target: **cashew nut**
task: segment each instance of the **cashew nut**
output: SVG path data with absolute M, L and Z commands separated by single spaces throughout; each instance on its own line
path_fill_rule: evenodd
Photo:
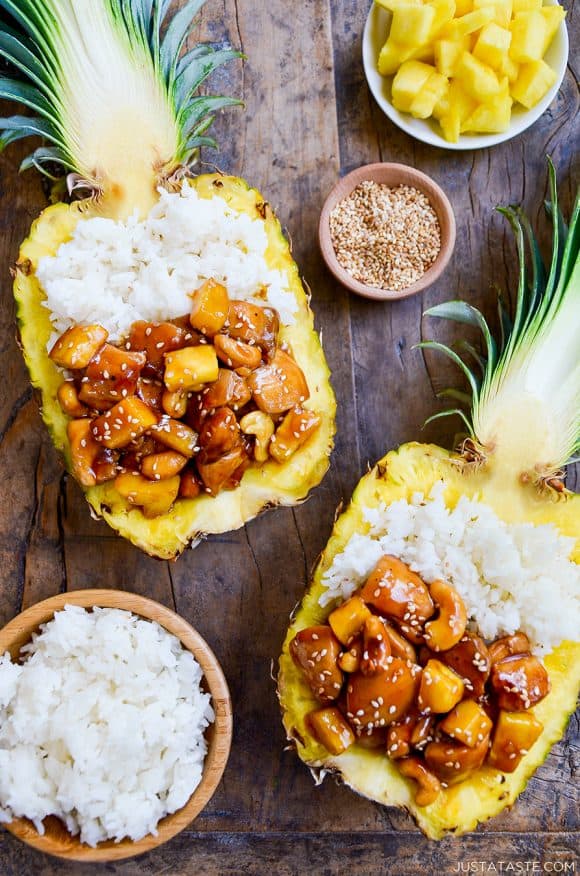
M 171 417 L 175 419 L 181 419 L 185 414 L 187 410 L 188 398 L 188 393 L 180 388 L 174 391 L 164 390 L 162 397 L 162 407 L 164 412 Z
M 57 391 L 57 398 L 64 413 L 73 418 L 79 418 L 83 417 L 88 413 L 88 409 L 79 399 L 78 393 L 72 380 L 65 380 L 59 387 Z
M 254 458 L 258 462 L 265 462 L 268 458 L 268 447 L 275 428 L 272 418 L 267 414 L 260 411 L 254 411 L 245 415 L 240 421 L 240 427 L 244 433 L 255 436 Z
M 430 594 L 440 610 L 437 618 L 425 624 L 424 635 L 427 644 L 433 651 L 444 651 L 450 649 L 459 642 L 465 632 L 467 621 L 467 614 L 463 601 L 455 589 L 441 581 L 437 580 L 430 585 Z
M 342 653 L 337 662 L 339 667 L 346 673 L 355 673 L 359 669 L 362 657 L 362 641 L 360 637 L 351 642 L 347 650 Z
M 415 649 L 412 644 L 399 634 L 392 625 L 385 621 L 384 624 L 392 655 L 399 657 L 405 660 L 409 660 L 413 663 L 417 663 L 417 657 Z
M 409 757 L 399 760 L 397 765 L 402 775 L 412 779 L 417 783 L 417 789 L 415 793 L 415 800 L 418 806 L 426 806 L 434 802 L 440 794 L 442 788 L 438 778 L 425 767 L 420 759 L 413 757 Z

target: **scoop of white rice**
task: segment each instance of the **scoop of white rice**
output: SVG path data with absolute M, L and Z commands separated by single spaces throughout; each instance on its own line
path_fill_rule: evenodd
M 283 272 L 269 269 L 265 258 L 268 242 L 263 222 L 235 210 L 221 197 L 201 198 L 191 186 L 185 183 L 177 193 L 159 189 L 159 199 L 146 219 L 140 221 L 135 217 L 122 221 L 99 217 L 80 219 L 70 240 L 60 245 L 55 257 L 43 257 L 37 266 L 36 275 L 46 295 L 45 306 L 50 310 L 56 338 L 74 323 L 99 323 L 109 330 L 110 340 L 117 341 L 126 337 L 133 322 L 138 320 L 161 321 L 188 313 L 191 308 L 190 294 L 207 279 L 213 278 L 226 285 L 231 299 L 254 300 L 261 304 L 268 303 L 277 310 L 284 325 L 293 323 L 298 306 Z
M 445 486 L 441 481 L 426 498 L 419 492 L 409 502 L 404 499 L 364 510 L 368 531 L 353 535 L 323 577 L 324 592 L 319 600 L 322 605 L 348 597 L 362 585 L 383 554 L 398 556 L 428 583 L 440 578 L 451 584 L 463 598 L 468 614 L 483 637 L 490 640 L 523 629 L 539 656 L 549 653 L 564 640 L 578 641 L 580 626 L 580 566 L 570 559 L 575 539 L 562 536 L 553 525 L 509 524 L 502 521 L 489 505 L 463 496 L 452 510 L 444 502 Z
M 92 847 L 104 839 L 139 839 L 155 830 L 160 819 L 184 806 L 200 781 L 207 748 L 203 733 L 214 720 L 209 694 L 201 690 L 202 671 L 192 654 L 184 649 L 178 639 L 160 626 L 122 610 L 95 608 L 92 612 L 69 604 L 48 623 L 26 648 L 27 658 L 23 664 L 13 664 L 8 654 L 0 658 L 0 821 L 9 822 L 16 816 L 26 816 L 43 833 L 42 819 L 51 814 L 62 818 L 70 832 Z

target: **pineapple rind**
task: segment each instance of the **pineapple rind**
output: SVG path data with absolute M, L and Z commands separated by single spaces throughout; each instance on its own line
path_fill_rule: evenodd
M 486 501 L 505 522 L 553 523 L 562 533 L 577 538 L 573 559 L 580 563 L 580 540 L 578 534 L 579 496 L 569 496 L 559 500 L 540 494 L 531 486 L 502 487 L 482 469 L 465 475 L 457 464 L 458 458 L 436 446 L 409 443 L 388 454 L 359 482 L 348 508 L 338 519 L 317 567 L 311 584 L 288 631 L 279 665 L 278 688 L 284 726 L 301 759 L 314 769 L 339 773 L 343 781 L 355 791 L 382 804 L 401 807 L 409 811 L 427 836 L 439 840 L 447 833 L 463 834 L 512 805 L 537 767 L 544 761 L 552 745 L 560 739 L 575 708 L 580 687 L 580 644 L 568 642 L 560 645 L 545 661 L 552 684 L 551 693 L 534 708 L 534 713 L 544 726 L 543 733 L 513 774 L 505 775 L 488 767 L 480 769 L 466 781 L 443 791 L 437 801 L 426 807 L 418 807 L 414 800 L 413 783 L 403 777 L 382 751 L 364 749 L 355 745 L 339 756 L 333 756 L 310 735 L 306 722 L 307 713 L 319 705 L 289 654 L 289 643 L 301 628 L 325 622 L 333 606 L 320 607 L 318 600 L 323 591 L 321 577 L 353 534 L 367 530 L 362 509 L 410 497 L 417 492 L 427 493 L 440 478 L 447 484 L 445 499 L 451 506 L 464 494 Z
M 190 543 L 195 544 L 206 534 L 224 532 L 239 528 L 269 505 L 294 505 L 304 499 L 310 490 L 320 482 L 328 467 L 335 429 L 336 402 L 329 380 L 330 374 L 298 271 L 278 221 L 260 194 L 238 178 L 209 173 L 190 180 L 200 196 L 209 198 L 218 195 L 253 218 L 263 219 L 269 242 L 266 257 L 269 267 L 284 271 L 299 307 L 294 325 L 282 327 L 281 338 L 290 344 L 294 355 L 306 375 L 311 395 L 305 406 L 322 414 L 322 423 L 316 434 L 283 465 L 272 462 L 247 470 L 239 487 L 212 497 L 204 495 L 192 500 L 178 500 L 170 513 L 147 520 L 139 509 L 130 507 L 110 483 L 84 490 L 94 513 L 103 517 L 114 530 L 151 555 L 167 559 L 175 557 Z M 63 376 L 47 356 L 46 347 L 51 334 L 49 315 L 42 303 L 44 295 L 33 271 L 42 256 L 52 254 L 69 238 L 82 212 L 90 214 L 91 206 L 72 205 L 58 204 L 47 208 L 33 224 L 30 236 L 21 246 L 14 286 L 22 346 L 32 383 L 42 393 L 42 415 L 56 446 L 64 455 L 67 467 L 70 472 L 70 457 L 66 429 L 68 419 L 62 412 L 55 395 Z

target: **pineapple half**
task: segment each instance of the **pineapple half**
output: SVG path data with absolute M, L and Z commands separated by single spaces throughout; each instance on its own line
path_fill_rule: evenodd
M 83 200 L 49 206 L 33 224 L 29 238 L 22 244 L 15 272 L 14 287 L 23 352 L 33 385 L 42 392 L 42 416 L 70 471 L 70 450 L 66 432 L 67 419 L 55 398 L 62 375 L 46 354 L 52 329 L 48 310 L 43 305 L 44 293 L 34 273 L 41 257 L 54 254 L 62 243 L 69 240 L 77 223 L 95 215 L 122 220 L 134 214 L 144 218 L 158 198 L 158 187 L 175 188 L 185 181 L 203 198 L 221 197 L 237 210 L 264 223 L 268 244 L 265 256 L 269 268 L 282 271 L 298 306 L 294 324 L 282 327 L 280 340 L 288 342 L 312 392 L 309 404 L 323 417 L 318 433 L 283 466 L 272 461 L 247 471 L 239 487 L 218 495 L 178 500 L 170 512 L 151 520 L 127 503 L 109 483 L 84 490 L 92 511 L 122 535 L 151 555 L 171 559 L 204 535 L 237 529 L 268 506 L 298 504 L 324 476 L 333 442 L 335 405 L 327 366 L 300 277 L 278 221 L 261 195 L 240 179 L 217 174 L 188 177 L 187 172 L 202 145 L 216 146 L 205 134 L 217 110 L 240 102 L 228 97 L 199 95 L 196 91 L 213 70 L 241 53 L 201 44 L 182 52 L 192 19 L 205 0 L 187 2 L 171 16 L 165 0 L 16 0 L 0 4 L 12 17 L 14 26 L 0 26 L 0 52 L 21 75 L 19 79 L 0 77 L 0 97 L 25 104 L 35 115 L 0 119 L 0 148 L 26 136 L 40 136 L 46 142 L 25 159 L 21 169 L 35 167 L 48 176 L 56 166 L 69 172 L 68 186 L 87 195 Z
M 462 834 L 511 805 L 526 786 L 528 779 L 564 733 L 570 714 L 574 711 L 580 687 L 580 642 L 564 642 L 545 659 L 553 690 L 533 711 L 544 726 L 543 734 L 511 775 L 484 766 L 464 781 L 441 792 L 436 802 L 424 807 L 416 805 L 413 782 L 403 777 L 384 752 L 353 745 L 339 756 L 333 756 L 311 735 L 305 716 L 318 705 L 301 671 L 290 657 L 289 644 L 299 630 L 325 622 L 335 605 L 320 606 L 324 575 L 353 534 L 369 531 L 363 509 L 403 499 L 409 501 L 414 493 L 428 494 L 437 481 L 445 481 L 445 503 L 452 508 L 463 495 L 485 502 L 507 523 L 553 524 L 560 533 L 577 539 L 572 561 L 580 563 L 580 497 L 563 490 L 559 469 L 578 447 L 580 402 L 580 361 L 577 342 L 580 331 L 580 202 L 578 198 L 565 245 L 566 228 L 557 209 L 554 170 L 550 163 L 554 240 L 552 264 L 546 276 L 527 219 L 515 208 L 504 210 L 516 232 L 520 259 L 519 293 L 513 326 L 502 309 L 503 340 L 497 346 L 481 314 L 461 300 L 432 308 L 428 314 L 480 326 L 488 347 L 483 380 L 479 382 L 454 351 L 429 341 L 422 345 L 446 351 L 465 370 L 472 389 L 471 420 L 459 407 L 452 412 L 463 416 L 470 433 L 460 452 L 450 453 L 436 446 L 409 443 L 389 453 L 361 480 L 346 511 L 338 518 L 309 588 L 291 623 L 280 660 L 278 687 L 284 726 L 301 759 L 318 775 L 335 771 L 349 787 L 374 801 L 407 809 L 428 837 L 439 840 L 446 832 Z M 529 236 L 534 275 L 528 279 L 524 263 L 524 237 Z

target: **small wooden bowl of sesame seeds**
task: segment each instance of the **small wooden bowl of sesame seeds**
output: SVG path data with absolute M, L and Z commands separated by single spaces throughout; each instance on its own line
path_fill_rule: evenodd
M 326 200 L 320 217 L 319 238 L 322 255 L 329 269 L 339 282 L 354 293 L 376 300 L 396 300 L 421 292 L 438 278 L 448 263 L 454 248 L 456 231 L 453 210 L 445 193 L 429 176 L 409 166 L 392 163 L 377 163 L 360 167 L 338 181 Z

